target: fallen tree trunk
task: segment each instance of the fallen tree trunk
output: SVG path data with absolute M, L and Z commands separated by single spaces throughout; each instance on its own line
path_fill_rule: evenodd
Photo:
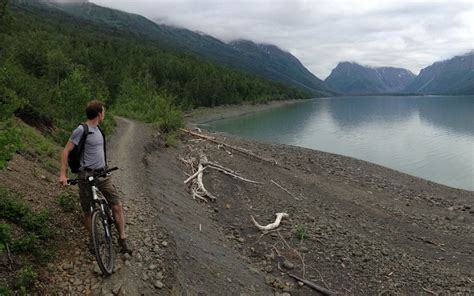
M 223 146 L 239 152 L 250 156 L 263 161 L 271 163 L 272 165 L 276 165 L 278 164 L 276 160 L 266 158 L 259 156 L 248 150 L 246 150 L 242 148 L 234 146 L 215 140 L 215 138 L 205 135 L 197 133 L 181 128 L 181 131 L 197 137 L 205 139 L 209 141 Z

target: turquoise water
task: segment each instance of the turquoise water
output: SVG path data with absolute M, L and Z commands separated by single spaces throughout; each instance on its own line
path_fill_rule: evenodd
M 349 156 L 385 166 L 405 173 L 457 188 L 474 190 L 474 96 L 414 96 L 408 97 L 369 96 L 365 97 L 344 97 L 316 99 L 235 118 L 230 118 L 209 123 L 213 129 L 249 138 L 299 146 Z

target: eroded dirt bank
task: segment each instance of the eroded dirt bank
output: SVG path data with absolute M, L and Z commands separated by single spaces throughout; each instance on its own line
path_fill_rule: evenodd
M 273 165 L 228 149 L 219 149 L 217 144 L 186 135 L 178 148 L 153 147 L 147 158 L 151 192 L 161 192 L 158 200 L 165 208 L 163 227 L 173 227 L 173 235 L 177 240 L 190 241 L 185 250 L 186 273 L 203 276 L 194 287 L 199 287 L 214 295 L 221 284 L 215 286 L 206 281 L 230 278 L 230 283 L 236 276 L 236 266 L 242 265 L 253 271 L 259 271 L 253 277 L 256 282 L 261 281 L 276 292 L 286 291 L 294 295 L 308 295 L 314 292 L 306 286 L 299 287 L 297 283 L 287 276 L 288 271 L 300 275 L 339 294 L 373 295 L 384 292 L 397 294 L 470 293 L 474 291 L 473 253 L 474 247 L 474 222 L 473 192 L 458 190 L 413 177 L 376 165 L 346 157 L 289 146 L 263 143 L 215 134 L 217 140 L 247 149 L 262 156 L 276 160 L 279 165 Z M 190 171 L 178 158 L 198 157 L 202 151 L 209 159 L 234 170 L 246 177 L 264 183 L 256 185 L 240 181 L 211 169 L 204 174 L 204 182 L 208 190 L 218 197 L 216 202 L 204 203 L 193 199 L 182 183 Z M 277 231 L 263 236 L 250 221 L 251 214 L 262 224 L 272 223 L 276 212 L 287 212 L 290 216 Z M 228 274 L 218 276 L 213 274 L 213 262 L 228 266 Z M 241 261 L 236 265 L 234 256 L 227 261 L 220 251 L 237 253 Z M 244 283 L 239 292 L 256 295 L 261 293 L 247 290 L 251 283 Z M 276 187 L 274 181 L 293 194 Z M 203 266 L 201 271 L 193 266 Z M 198 253 L 206 253 L 207 259 Z

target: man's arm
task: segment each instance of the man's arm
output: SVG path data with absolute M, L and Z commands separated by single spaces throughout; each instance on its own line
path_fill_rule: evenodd
M 68 181 L 67 175 L 68 159 L 69 153 L 70 153 L 73 148 L 74 150 L 75 145 L 72 141 L 68 141 L 61 154 L 61 167 L 59 181 L 62 185 L 67 185 L 67 179 Z

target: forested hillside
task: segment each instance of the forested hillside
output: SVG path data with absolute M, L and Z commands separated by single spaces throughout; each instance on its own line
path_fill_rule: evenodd
M 2 16 L 0 29 L 1 47 L 0 89 L 2 101 L 2 115 L 4 119 L 14 112 L 21 117 L 38 120 L 44 125 L 57 125 L 70 129 L 82 119 L 83 105 L 92 98 L 104 100 L 115 112 L 149 121 L 161 121 L 174 112 L 177 117 L 180 110 L 200 106 L 210 106 L 247 101 L 260 102 L 269 100 L 305 98 L 310 96 L 301 90 L 246 74 L 202 60 L 194 56 L 162 48 L 158 43 L 127 33 L 105 27 L 101 27 L 67 15 L 63 12 L 27 1 L 10 2 L 10 10 Z
M 324 94 L 327 89 L 323 82 L 304 67 L 299 60 L 288 52 L 283 51 L 275 46 L 258 44 L 247 40 L 241 40 L 229 43 L 229 44 L 211 36 L 186 29 L 153 22 L 143 16 L 101 6 L 85 1 L 69 1 L 41 0 L 42 4 L 38 4 L 63 11 L 78 18 L 103 26 L 137 34 L 158 42 L 166 47 L 180 50 L 195 54 L 206 59 L 270 79 L 299 87 L 310 91 L 315 95 Z

